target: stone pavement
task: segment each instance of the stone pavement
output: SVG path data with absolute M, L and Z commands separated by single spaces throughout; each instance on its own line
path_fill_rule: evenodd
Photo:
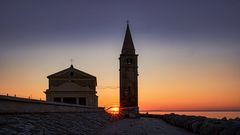
M 183 129 L 181 129 L 177 127 L 172 126 L 163 121 L 159 119 L 151 118 L 146 118 L 142 117 L 138 119 L 125 119 L 114 122 L 108 125 L 98 132 L 97 131 L 97 135 L 196 135 Z
M 43 113 L 21 114 L 1 114 L 0 117 L 0 135 L 86 135 L 93 134 L 100 129 L 106 125 L 106 124 L 111 122 L 111 119 L 106 113 L 102 112 L 96 112 L 98 113 L 91 112 L 85 113 L 87 112 L 83 113 Z

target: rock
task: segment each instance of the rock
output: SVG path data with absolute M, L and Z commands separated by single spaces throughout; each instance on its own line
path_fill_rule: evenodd
M 211 121 L 205 121 L 201 127 L 200 127 L 199 131 L 200 135 L 219 135 L 219 134 L 223 129 L 224 127 L 220 124 L 211 123 Z
M 199 121 L 195 121 L 192 125 L 192 131 L 195 133 L 199 133 L 199 130 L 202 125 L 202 122 Z
M 240 118 L 238 117 L 236 117 L 235 120 L 240 121 Z
M 224 117 L 220 120 L 222 120 L 226 121 L 227 119 L 228 118 Z
M 191 116 L 172 114 L 174 113 L 170 114 L 161 115 L 159 118 L 173 125 L 189 130 L 195 133 L 197 133 L 201 135 L 232 135 L 236 134 L 240 135 L 240 122 L 239 118 L 231 119 L 228 120 L 227 118 L 220 119 L 216 119 L 208 118 L 200 116 Z M 150 116 L 147 117 L 151 117 L 151 114 Z M 158 118 L 155 116 L 154 116 L 154 117 Z
M 228 126 L 224 126 L 226 127 L 221 131 L 219 135 L 235 135 L 240 128 L 240 127 L 239 127 L 232 125 L 226 125 Z
M 236 133 L 235 135 L 240 135 L 240 128 Z

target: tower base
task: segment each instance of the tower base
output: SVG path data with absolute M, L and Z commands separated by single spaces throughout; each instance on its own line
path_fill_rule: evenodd
M 121 117 L 126 118 L 135 118 L 139 117 L 139 107 L 123 107 L 125 108 L 120 108 L 120 113 Z

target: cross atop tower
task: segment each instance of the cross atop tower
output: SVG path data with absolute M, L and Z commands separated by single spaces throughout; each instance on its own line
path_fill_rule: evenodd
M 130 22 L 129 20 L 126 21 L 128 25 Z
M 71 67 L 73 67 L 73 59 L 72 58 L 70 59 Z

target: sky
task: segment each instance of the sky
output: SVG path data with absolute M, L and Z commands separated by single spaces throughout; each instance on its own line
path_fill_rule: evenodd
M 128 19 L 136 51 L 139 55 L 139 104 L 140 110 L 155 109 L 166 110 L 187 109 L 185 110 L 200 109 L 240 109 L 240 14 L 240 1 L 236 0 L 123 0 L 85 0 L 34 0 L 0 0 L 0 94 L 6 94 L 39 99 L 45 99 L 44 91 L 48 88 L 48 80 L 46 76 L 70 67 L 72 58 L 74 67 L 97 77 L 97 94 L 99 98 L 99 106 L 107 106 L 119 104 L 119 63 L 118 58 L 120 54 L 126 27 L 126 23 Z

